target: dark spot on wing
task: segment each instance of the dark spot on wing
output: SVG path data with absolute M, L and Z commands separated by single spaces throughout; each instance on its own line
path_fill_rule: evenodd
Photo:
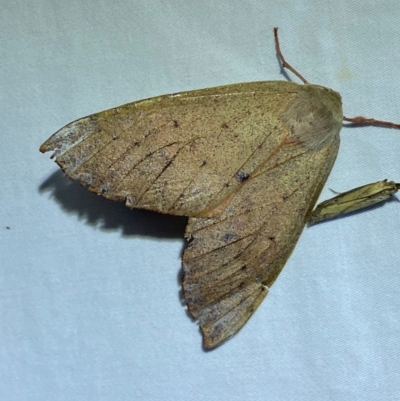
M 189 247 L 193 245 L 194 238 L 191 234 L 190 237 L 186 238 L 187 243 L 187 247 Z
M 225 242 L 229 242 L 233 239 L 236 239 L 237 237 L 238 236 L 234 233 L 228 232 L 229 233 L 225 233 L 224 237 L 223 235 L 223 239 Z
M 246 181 L 249 177 L 250 176 L 249 174 L 242 171 L 239 171 L 236 175 L 236 177 L 237 181 L 241 183 L 242 182 Z

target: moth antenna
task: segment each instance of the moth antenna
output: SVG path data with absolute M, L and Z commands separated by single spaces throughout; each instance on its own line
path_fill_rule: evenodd
M 279 42 L 278 33 L 278 28 L 276 27 L 274 28 L 274 32 L 276 51 L 278 56 L 281 62 L 283 68 L 286 68 L 297 76 L 304 84 L 308 84 L 309 82 L 296 70 L 285 60 L 281 51 Z
M 400 129 L 400 124 L 396 124 L 392 122 L 363 117 L 364 116 L 358 116 L 350 118 L 343 116 L 343 120 L 352 124 L 359 125 L 370 125 L 381 126 L 389 128 Z M 274 27 L 274 34 L 276 50 L 278 56 L 281 62 L 283 68 L 287 69 L 297 76 L 305 85 L 310 83 L 296 70 L 286 61 L 281 51 L 280 46 L 278 35 L 278 27 Z
M 383 126 L 389 128 L 400 129 L 400 124 L 396 124 L 391 122 L 373 119 L 374 118 L 368 118 L 361 116 L 357 116 L 352 118 L 348 118 L 344 116 L 343 117 L 343 121 L 349 122 L 356 125 L 368 125 Z

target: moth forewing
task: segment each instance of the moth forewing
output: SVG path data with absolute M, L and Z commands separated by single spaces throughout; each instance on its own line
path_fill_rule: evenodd
M 51 137 L 39 148 L 42 152 L 53 150 L 57 162 L 70 178 L 79 180 L 92 191 L 112 200 L 125 200 L 127 206 L 147 209 L 164 213 L 190 216 L 209 215 L 214 208 L 234 193 L 244 180 L 262 161 L 269 148 L 275 147 L 279 138 L 269 137 L 264 134 L 272 129 L 271 124 L 282 124 L 278 119 L 272 120 L 269 116 L 279 116 L 301 87 L 295 83 L 271 81 L 229 85 L 162 96 L 135 102 L 88 116 L 69 124 Z
M 312 225 L 330 219 L 366 208 L 387 200 L 399 190 L 400 184 L 386 180 L 376 182 L 362 186 L 340 194 L 317 205 L 317 207 L 312 212 L 308 221 L 308 225 Z

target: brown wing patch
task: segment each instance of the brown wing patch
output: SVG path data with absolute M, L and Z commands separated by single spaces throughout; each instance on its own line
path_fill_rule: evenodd
M 299 153 L 297 157 L 285 158 L 284 153 L 289 149 L 282 148 L 275 159 L 287 160 L 271 169 L 267 164 L 253 179 L 246 182 L 235 195 L 221 216 L 210 218 L 190 218 L 186 233 L 189 243 L 183 255 L 183 289 L 190 313 L 199 321 L 204 340 L 204 345 L 208 348 L 216 346 L 237 332 L 243 325 L 255 310 L 280 272 L 296 243 L 305 224 L 310 207 L 310 199 L 316 199 L 326 179 L 335 158 L 338 146 L 337 137 L 332 143 L 317 152 Z
M 216 207 L 222 200 L 230 197 L 270 155 L 270 151 L 284 140 L 285 132 L 282 122 L 277 119 L 301 86 L 285 82 L 282 88 L 275 81 L 233 85 L 160 97 L 129 104 L 89 116 L 68 125 L 55 134 L 41 146 L 41 151 L 55 150 L 56 160 L 70 178 L 79 180 L 92 191 L 112 200 L 125 200 L 128 206 L 152 210 L 164 213 L 193 216 L 220 212 Z

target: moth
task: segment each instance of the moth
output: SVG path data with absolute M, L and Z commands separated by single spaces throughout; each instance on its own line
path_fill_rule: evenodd
M 400 184 L 393 181 L 389 181 L 387 179 L 380 181 L 364 185 L 340 194 L 319 204 L 312 212 L 310 217 L 308 220 L 308 225 L 312 225 L 338 216 L 347 214 L 366 208 L 370 207 L 387 200 L 395 194 L 400 188 Z
M 295 72 L 305 84 L 282 81 L 270 81 L 243 83 L 160 96 L 127 104 L 79 119 L 62 128 L 41 145 L 40 152 L 54 151 L 52 156 L 69 178 L 79 181 L 91 191 L 111 200 L 124 202 L 129 208 L 140 208 L 189 218 L 185 233 L 187 244 L 182 257 L 183 277 L 183 293 L 189 312 L 199 322 L 205 348 L 213 348 L 234 335 L 247 321 L 265 297 L 293 250 L 332 168 L 339 148 L 339 133 L 344 119 L 340 94 L 331 89 L 309 83 L 286 62 L 280 51 L 276 27 L 275 34 L 277 51 L 283 66 Z M 375 121 L 358 117 L 346 120 L 358 123 Z

